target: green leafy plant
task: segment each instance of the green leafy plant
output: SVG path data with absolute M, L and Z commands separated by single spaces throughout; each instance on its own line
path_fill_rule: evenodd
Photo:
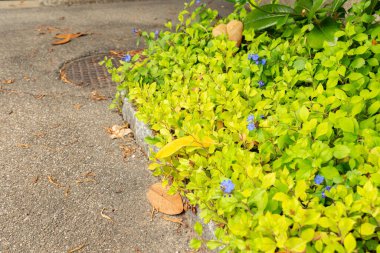
M 334 34 L 335 43 L 324 42 L 318 51 L 304 39 L 313 25 L 307 23 L 287 35 L 283 33 L 253 33 L 249 29 L 244 32 L 245 42 L 239 50 L 233 42 L 222 36 L 213 39 L 211 31 L 217 21 L 217 13 L 203 5 L 191 13 L 187 10 L 180 13 L 178 25 L 167 24 L 169 31 L 162 31 L 158 37 L 145 33 L 148 47 L 141 56 L 137 55 L 116 69 L 111 66 L 110 60 L 105 61 L 115 80 L 120 82 L 116 103 L 126 95 L 138 110 L 137 117 L 148 124 L 156 135 L 146 141 L 160 148 L 160 152 L 152 156 L 150 168 L 154 175 L 161 177 L 172 193 L 180 191 L 192 205 L 199 207 L 200 215 L 206 223 L 213 221 L 217 224 L 214 241 L 202 240 L 202 227 L 195 225 L 198 236 L 191 241 L 191 246 L 196 249 L 206 246 L 211 249 L 219 249 L 223 252 L 379 252 L 380 197 L 378 191 L 380 184 L 380 70 L 380 28 L 373 18 L 365 17 L 368 1 L 363 1 L 352 8 L 341 29 Z M 246 16 L 243 12 L 230 14 L 233 18 Z

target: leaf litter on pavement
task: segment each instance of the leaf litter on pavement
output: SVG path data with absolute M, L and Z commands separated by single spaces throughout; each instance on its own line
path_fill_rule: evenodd
M 59 39 L 52 42 L 52 45 L 60 45 L 65 44 L 71 41 L 71 40 L 79 37 L 88 35 L 87 33 L 83 33 L 79 32 L 77 33 L 73 33 L 59 34 L 55 35 L 55 37 L 53 38 Z

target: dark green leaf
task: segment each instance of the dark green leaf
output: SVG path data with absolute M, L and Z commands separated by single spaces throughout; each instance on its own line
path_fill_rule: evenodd
M 337 22 L 331 19 L 328 19 L 319 26 L 315 26 L 313 30 L 307 35 L 307 41 L 310 47 L 316 49 L 322 48 L 323 46 L 324 41 L 331 42 L 335 41 L 334 40 L 334 34 L 339 30 L 339 26 Z

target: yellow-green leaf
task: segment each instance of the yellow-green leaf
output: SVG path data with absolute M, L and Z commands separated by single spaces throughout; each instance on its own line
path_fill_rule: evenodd
M 356 246 L 356 241 L 353 235 L 351 234 L 353 233 L 349 233 L 345 238 L 344 241 L 344 245 L 348 253 L 349 252 L 353 252 L 355 250 Z
M 192 147 L 204 147 L 206 148 L 214 144 L 214 142 L 210 137 L 206 137 L 201 140 L 197 140 L 192 136 L 185 136 L 187 137 L 182 137 L 175 140 L 167 144 L 156 154 L 156 158 L 159 159 L 171 156 L 173 154 L 182 148 L 187 146 Z
M 270 173 L 264 176 L 264 178 L 262 180 L 262 187 L 264 188 L 268 188 L 274 184 L 276 177 L 276 173 L 274 172 L 272 173 Z
M 360 234 L 364 236 L 368 236 L 373 234 L 375 230 L 376 226 L 370 223 L 365 223 L 360 226 Z

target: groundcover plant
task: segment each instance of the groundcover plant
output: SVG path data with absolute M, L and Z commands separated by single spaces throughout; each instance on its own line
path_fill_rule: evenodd
M 206 223 L 212 221 L 216 223 L 215 240 L 202 239 L 202 226 L 197 222 L 195 229 L 199 236 L 189 243 L 194 249 L 207 248 L 230 252 L 379 252 L 380 197 L 378 193 L 380 182 L 380 117 L 379 113 L 380 103 L 380 28 L 373 15 L 368 14 L 369 1 L 363 1 L 353 6 L 345 17 L 337 21 L 338 26 L 333 41 L 323 41 L 321 47 L 316 47 L 307 35 L 315 28 L 313 22 L 293 21 L 286 27 L 258 31 L 251 27 L 244 30 L 242 43 L 239 48 L 225 36 L 212 37 L 212 30 L 215 25 L 235 19 L 244 21 L 249 13 L 244 6 L 237 6 L 236 11 L 224 19 L 219 19 L 217 11 L 209 9 L 206 4 L 192 1 L 179 15 L 178 24 L 166 23 L 167 30 L 153 33 L 139 32 L 146 40 L 147 47 L 142 54 L 124 58 L 120 67 L 113 67 L 109 59 L 105 61 L 115 81 L 120 82 L 113 106 L 117 107 L 125 96 L 135 105 L 138 118 L 149 125 L 155 132 L 155 136 L 145 141 L 162 149 L 152 156 L 150 168 L 155 176 L 160 176 L 172 193 L 179 191 L 191 204 L 199 207 L 200 215 Z

